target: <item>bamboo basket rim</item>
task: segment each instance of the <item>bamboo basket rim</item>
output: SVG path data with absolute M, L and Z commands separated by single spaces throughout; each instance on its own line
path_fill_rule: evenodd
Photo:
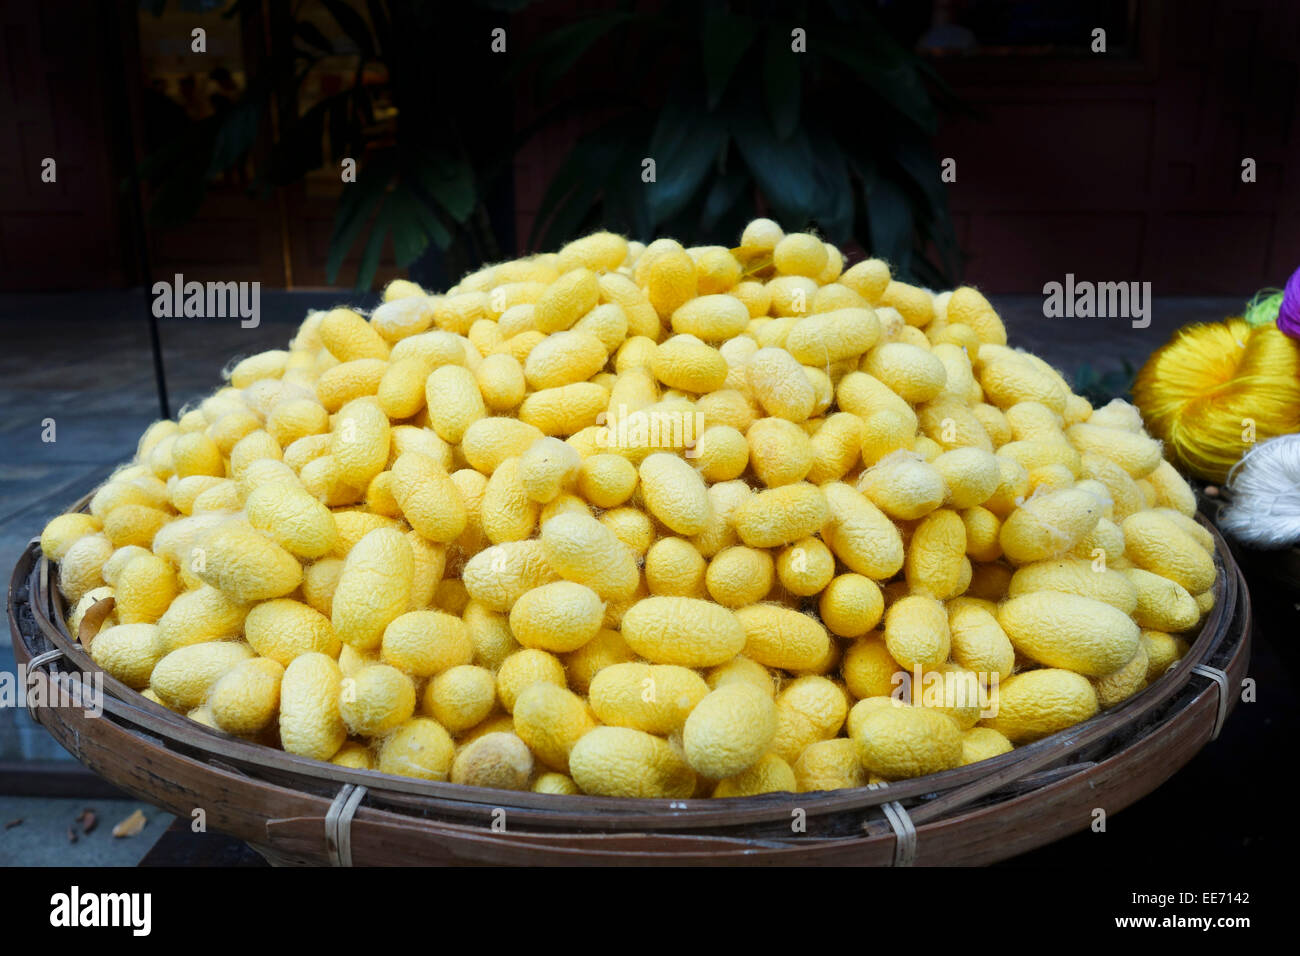
M 731 839 L 715 830 L 789 821 L 790 793 L 728 798 L 652 799 L 554 795 L 471 787 L 351 769 L 286 753 L 209 728 L 151 702 L 101 670 L 66 628 L 65 604 L 52 580 L 52 566 L 34 538 L 15 566 L 9 585 L 8 615 L 22 663 L 44 649 L 59 649 L 64 657 L 49 667 L 76 680 L 82 673 L 103 675 L 105 715 L 129 728 L 136 736 L 228 771 L 319 796 L 332 796 L 347 784 L 367 788 L 367 808 L 387 808 L 408 816 L 443 815 L 443 819 L 484 818 L 495 809 L 507 808 L 528 832 L 599 828 L 606 832 L 654 832 L 665 837 L 713 830 L 712 838 Z M 1141 728 L 1187 688 L 1195 668 L 1221 652 L 1239 608 L 1249 617 L 1249 598 L 1227 545 L 1213 524 L 1200 517 L 1215 539 L 1215 604 L 1185 656 L 1143 691 L 1079 724 L 999 756 L 964 767 L 886 785 L 797 794 L 799 805 L 810 818 L 864 811 L 875 818 L 865 831 L 890 829 L 879 810 L 883 804 L 905 804 L 915 826 L 936 822 L 1005 793 L 1021 794 L 1092 765 L 1082 752 L 1099 746 L 1119 730 Z M 37 636 L 49 648 L 27 647 L 27 632 L 20 627 L 16 597 L 25 589 Z M 755 845 L 753 838 L 735 836 L 747 846 Z M 89 494 L 70 510 L 83 509 Z

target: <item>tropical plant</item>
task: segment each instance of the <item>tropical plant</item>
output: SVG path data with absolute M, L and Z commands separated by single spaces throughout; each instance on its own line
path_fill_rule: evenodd
M 361 242 L 362 254 L 354 283 L 359 291 L 371 287 L 385 242 L 391 238 L 397 266 L 407 268 L 434 246 L 446 255 L 446 273 L 457 276 L 478 262 L 501 257 L 485 204 L 489 185 L 507 166 L 510 151 L 496 148 L 474 128 L 499 109 L 500 85 L 479 79 L 474 84 L 448 83 L 447 78 L 479 70 L 471 52 L 448 43 L 433 47 L 441 26 L 438 5 L 412 0 L 364 0 L 365 14 L 346 0 L 317 0 L 346 39 L 346 49 L 337 48 L 318 26 L 301 16 L 305 3 L 269 17 L 271 54 L 264 72 L 251 76 L 243 95 L 225 112 L 192 124 L 147 157 L 141 171 L 151 188 L 150 220 L 158 226 L 187 221 L 196 213 L 213 179 L 257 156 L 251 189 L 264 193 L 299 180 L 328 163 L 337 169 L 346 157 L 357 161 L 356 180 L 345 185 L 336 211 L 327 260 L 327 278 L 334 283 L 349 252 Z M 352 83 L 302 110 L 297 107 L 305 79 L 326 60 L 352 57 Z M 462 16 L 482 15 L 484 9 L 517 6 L 512 0 L 481 0 L 461 8 Z M 261 15 L 261 3 L 237 0 L 224 7 L 224 16 Z M 270 148 L 259 154 L 254 146 L 269 124 Z M 160 13 L 166 0 L 143 0 L 146 8 Z M 222 4 L 201 0 L 209 9 Z
M 856 237 L 901 273 L 933 285 L 950 283 L 960 271 L 960 255 L 932 142 L 937 120 L 936 99 L 955 102 L 929 66 L 889 33 L 868 4 L 852 2 L 760 2 L 743 6 L 708 0 L 670 0 L 649 13 L 629 4 L 581 17 L 545 35 L 527 54 L 535 90 L 556 111 L 601 110 L 612 117 L 578 140 L 547 189 L 531 242 L 546 249 L 599 225 L 646 239 L 659 232 L 698 242 L 734 242 L 744 221 L 768 211 L 788 228 L 814 227 L 838 244 Z M 599 49 L 617 61 L 617 70 L 590 68 Z M 572 71 L 571 93 L 554 98 L 557 82 Z M 643 161 L 654 159 L 655 181 L 642 182 Z

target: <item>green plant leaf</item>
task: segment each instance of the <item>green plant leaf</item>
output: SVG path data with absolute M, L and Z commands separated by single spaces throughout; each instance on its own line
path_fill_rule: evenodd
M 887 178 L 877 178 L 867 203 L 872 253 L 887 261 L 895 272 L 904 275 L 910 275 L 914 222 L 912 212 L 905 195 L 896 183 Z
M 382 198 L 396 171 L 395 159 L 391 151 L 376 155 L 358 174 L 357 182 L 344 184 L 342 196 L 337 208 L 327 256 L 327 281 L 334 283 L 345 259 L 356 238 Z
M 806 134 L 799 129 L 787 140 L 779 140 L 764 117 L 750 104 L 736 111 L 732 118 L 732 133 L 757 186 L 785 227 L 790 230 L 803 228 L 813 213 L 817 198 L 813 178 L 807 174 L 815 162 Z
M 343 32 L 353 43 L 364 59 L 369 60 L 375 57 L 375 47 L 371 32 L 363 17 L 344 0 L 320 0 Z
M 439 156 L 423 158 L 418 167 L 418 182 L 458 223 L 464 223 L 477 203 L 477 195 L 474 172 L 467 161 L 454 157 Z
M 867 30 L 856 36 L 853 43 L 829 37 L 819 41 L 819 47 L 828 57 L 841 63 L 878 96 L 883 105 L 915 125 L 929 136 L 934 134 L 937 122 L 930 99 L 913 65 L 915 59 L 900 48 L 883 30 Z
M 532 63 L 537 65 L 535 82 L 537 91 L 544 94 L 550 91 L 558 80 L 571 70 L 595 43 L 615 28 L 644 17 L 627 11 L 618 11 L 597 14 L 583 18 L 552 31 L 536 41 L 511 74 L 516 75 Z
M 384 203 L 376 214 L 373 226 L 363 252 L 353 290 L 365 293 L 371 289 L 382 252 L 384 241 L 388 236 L 393 204 Z
M 394 192 L 388 205 L 388 218 L 393 238 L 395 261 L 399 268 L 406 268 L 423 254 L 429 243 L 430 237 L 426 229 L 420 211 L 424 206 L 424 200 L 400 185 Z
M 790 47 L 788 30 L 784 35 L 779 27 L 770 27 L 767 31 L 763 62 L 763 83 L 766 103 L 773 130 L 779 139 L 786 140 L 793 134 L 799 123 L 802 91 L 800 60 L 802 54 L 794 53 Z
M 751 44 L 757 32 L 757 27 L 750 18 L 724 14 L 705 17 L 701 37 L 707 108 L 711 111 L 717 107 L 736 68 Z
M 331 54 L 335 52 L 333 45 L 321 30 L 311 21 L 303 20 L 297 20 L 294 30 L 295 35 L 309 45 L 327 54 Z
M 684 208 L 698 191 L 711 165 L 715 161 L 726 140 L 726 130 L 711 117 L 680 102 L 670 102 L 663 110 L 651 138 L 646 155 L 654 159 L 656 166 L 656 182 L 644 184 L 652 228 L 656 227 L 674 216 Z

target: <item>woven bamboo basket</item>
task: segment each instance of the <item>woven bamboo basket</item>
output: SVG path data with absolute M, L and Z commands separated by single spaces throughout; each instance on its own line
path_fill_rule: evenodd
M 202 808 L 208 827 L 243 839 L 276 865 L 394 865 L 467 864 L 572 865 L 971 865 L 991 863 L 1038 847 L 1091 825 L 1095 807 L 1113 814 L 1154 790 L 1217 736 L 1234 703 L 1249 660 L 1251 611 L 1245 583 L 1222 537 L 1208 524 L 1217 541 L 1217 601 L 1186 656 L 1139 694 L 1086 722 L 981 763 L 890 785 L 836 791 L 708 800 L 639 800 L 502 791 L 396 777 L 306 759 L 220 733 L 159 707 L 104 673 L 104 711 L 98 718 L 79 708 L 38 707 L 32 715 L 76 758 L 119 788 L 187 819 Z M 63 600 L 53 583 L 53 569 L 33 540 L 12 571 L 7 610 L 18 664 L 76 683 L 99 670 L 66 627 Z

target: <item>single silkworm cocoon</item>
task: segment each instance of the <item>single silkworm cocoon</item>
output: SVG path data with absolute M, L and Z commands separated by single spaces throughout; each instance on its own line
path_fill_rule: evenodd
M 671 316 L 671 327 L 675 333 L 691 335 L 705 342 L 721 342 L 736 337 L 744 331 L 750 320 L 749 312 L 745 305 L 731 295 L 719 294 L 709 294 L 693 298 L 675 310 Z
M 201 538 L 198 545 L 202 552 L 202 567 L 194 569 L 199 578 L 229 595 L 235 601 L 247 604 L 285 595 L 297 588 L 302 579 L 302 567 L 294 556 L 254 528 L 245 520 L 232 518 L 214 528 Z
M 840 561 L 852 571 L 882 581 L 893 576 L 904 565 L 904 549 L 901 536 L 896 525 L 868 499 L 846 484 L 833 481 L 822 488 L 827 508 L 827 520 L 823 521 L 822 537 Z
M 1139 641 L 1139 628 L 1127 614 L 1110 605 L 1094 599 L 1059 591 L 1038 591 L 1009 599 L 998 608 L 998 620 L 1013 645 L 1021 654 L 1047 666 L 1065 668 L 1087 676 L 1104 676 L 1123 666 L 1136 652 Z
M 605 796 L 686 799 L 695 792 L 696 776 L 681 754 L 665 739 L 642 731 L 620 727 L 596 727 L 575 744 L 569 755 L 569 770 L 574 782 L 585 794 Z
M 1138 605 L 1137 589 L 1123 573 L 1104 567 L 1095 566 L 1093 561 L 1079 558 L 1066 558 L 1032 563 L 1021 567 L 1012 575 L 1008 593 L 1011 598 L 1037 591 L 1062 591 L 1101 601 L 1131 616 Z
M 732 480 L 740 477 L 750 464 L 750 446 L 742 432 L 728 425 L 710 425 L 696 442 L 694 466 L 708 482 L 716 482 Z
M 110 675 L 135 690 L 142 690 L 149 685 L 152 672 L 167 650 L 160 638 L 157 625 L 137 622 L 118 624 L 101 628 L 88 648 L 93 661 Z
M 1005 679 L 1013 672 L 1015 661 L 1015 651 L 993 612 L 975 601 L 966 598 L 950 602 L 948 609 L 951 655 L 954 661 L 968 670 L 983 675 L 997 675 L 998 679 Z
M 1027 440 L 1060 442 L 1065 440 L 1062 417 L 1060 413 L 1038 402 L 1024 401 L 1016 404 L 1007 409 L 1005 413 L 1014 440 L 1023 441 Z
M 734 614 L 745 634 L 744 655 L 765 666 L 795 671 L 815 670 L 825 659 L 830 649 L 830 639 L 824 627 L 815 618 L 797 611 L 774 604 L 758 604 L 738 609 Z
M 352 400 L 369 395 L 376 395 L 389 366 L 386 360 L 375 358 L 369 358 L 343 362 L 324 371 L 315 384 L 315 395 L 328 413 L 336 412 Z
M 471 665 L 456 665 L 440 673 L 426 684 L 422 697 L 422 710 L 435 719 L 452 734 L 458 734 L 478 724 L 490 715 L 496 705 L 496 685 L 494 672 L 484 667 Z
M 1151 483 L 1156 493 L 1158 506 L 1166 507 L 1193 519 L 1196 513 L 1196 500 L 1195 495 L 1188 483 L 1169 462 L 1162 459 L 1155 469 L 1145 476 Z
M 1212 588 L 1215 581 L 1216 573 L 1213 558 L 1190 533 L 1169 517 L 1150 511 L 1131 515 L 1122 522 L 1122 528 L 1126 545 L 1125 554 L 1139 567 L 1174 581 L 1194 595 Z
M 1174 633 L 1190 630 L 1199 622 L 1200 610 L 1196 598 L 1181 585 L 1167 578 L 1140 568 L 1126 568 L 1120 572 L 1134 586 L 1136 593 L 1136 606 L 1132 613 L 1132 617 L 1139 627 Z
M 416 678 L 432 677 L 453 667 L 469 664 L 473 658 L 474 646 L 467 626 L 459 617 L 437 610 L 417 610 L 404 613 L 390 621 L 383 634 L 380 647 L 380 660 Z
M 819 488 L 804 481 L 766 490 L 752 495 L 735 509 L 733 522 L 739 537 L 747 546 L 765 548 L 789 544 L 816 533 L 832 517 L 827 495 Z
M 589 693 L 592 710 L 603 724 L 631 728 L 662 736 L 678 733 L 692 710 L 709 692 L 709 687 L 696 671 L 680 666 L 624 662 L 613 664 L 599 671 L 592 679 Z
M 632 495 L 638 480 L 637 468 L 623 456 L 609 453 L 589 455 L 582 459 L 578 475 L 578 492 L 588 501 L 597 507 L 606 509 L 615 508 L 628 500 Z
M 237 602 L 221 591 L 206 584 L 178 595 L 158 621 L 160 640 L 165 650 L 172 651 L 185 646 L 237 636 L 248 612 L 247 606 Z
M 328 509 L 300 487 L 286 482 L 274 482 L 257 487 L 249 494 L 245 503 L 245 513 L 251 526 L 267 535 L 284 549 L 298 558 L 311 560 L 319 558 L 333 551 L 338 546 L 338 534 L 334 517 Z
M 518 697 L 524 690 L 536 683 L 543 682 L 562 688 L 566 688 L 566 678 L 563 664 L 558 658 L 548 652 L 534 648 L 523 648 L 505 658 L 497 671 L 497 696 L 506 712 L 513 712 Z
M 491 476 L 505 459 L 520 456 L 544 434 L 534 426 L 511 418 L 499 417 L 488 417 L 476 421 L 466 431 L 460 449 L 468 463 L 486 476 Z M 449 455 L 442 467 L 450 469 L 451 461 Z
M 1009 752 L 1013 749 L 1012 743 L 1001 733 L 988 727 L 972 727 L 962 734 L 962 754 L 961 767 Z
M 203 432 L 192 432 L 178 436 L 172 446 L 172 460 L 174 472 L 180 478 L 196 475 L 225 476 L 225 466 L 220 449 L 214 440 Z
M 1113 673 L 1094 679 L 1092 683 L 1097 694 L 1099 709 L 1107 709 L 1123 701 L 1146 686 L 1149 662 L 1144 645 L 1140 642 L 1138 650 L 1130 661 Z
M 942 393 L 947 381 L 947 374 L 943 363 L 926 349 L 903 342 L 884 342 L 872 349 L 863 360 L 862 371 L 870 374 L 905 400 L 912 403 L 926 402 Z
M 1169 520 L 1192 537 L 1206 552 L 1212 556 L 1216 549 L 1214 536 L 1193 518 L 1188 516 L 1177 510 L 1166 507 L 1157 507 L 1150 509 L 1151 513 L 1165 518 Z M 108 575 L 106 566 L 105 575 L 107 581 Z
M 772 698 L 750 685 L 742 683 L 729 683 L 712 691 L 697 704 L 684 724 L 682 735 L 683 750 L 687 764 L 700 775 L 715 780 L 734 776 L 749 768 L 766 753 L 776 732 L 776 707 Z
M 698 290 L 698 280 L 694 262 L 687 253 L 674 243 L 672 249 L 666 246 L 658 255 L 644 256 L 638 264 L 636 281 L 643 285 L 647 298 L 659 316 L 666 319 L 687 302 L 695 298 Z
M 490 354 L 485 357 L 474 374 L 486 406 L 494 412 L 506 411 L 515 407 L 523 400 L 526 392 L 526 381 L 521 363 L 509 354 Z
M 414 356 L 391 362 L 380 383 L 376 396 L 379 406 L 388 417 L 394 419 L 406 419 L 417 415 L 425 406 L 426 399 L 425 386 L 432 367 L 424 360 Z
M 122 624 L 157 622 L 168 609 L 178 592 L 179 587 L 175 569 L 163 558 L 145 552 L 131 558 L 111 582 L 115 589 L 115 613 Z
M 824 624 L 831 633 L 841 637 L 858 637 L 873 629 L 880 621 L 884 608 L 883 596 L 878 585 L 868 577 L 855 573 L 846 573 L 834 577 L 820 594 L 819 601 L 819 614 Z
M 164 704 L 171 709 L 186 712 L 199 706 L 206 698 L 210 689 L 222 675 L 237 664 L 252 657 L 253 653 L 247 644 L 230 641 L 212 641 L 183 647 L 170 651 L 158 661 L 150 677 L 150 687 Z
M 519 459 L 520 480 L 525 492 L 531 500 L 544 504 L 553 501 L 562 493 L 572 488 L 576 483 L 582 459 L 575 447 L 553 437 L 543 437 L 531 445 Z
M 385 360 L 389 357 L 390 347 L 364 317 L 355 311 L 344 308 L 335 308 L 327 312 L 322 319 L 319 328 L 319 336 L 324 347 L 340 362 L 362 359 L 376 359 Z
M 1147 680 L 1151 682 L 1156 680 L 1162 675 L 1185 654 L 1188 649 L 1187 642 L 1170 634 L 1154 630 L 1142 630 L 1143 646 L 1148 658 Z
M 688 536 L 698 534 L 704 530 L 711 516 L 711 507 L 705 482 L 686 460 L 671 452 L 658 452 L 648 456 L 641 464 L 639 470 L 640 486 L 646 509 L 657 519 L 677 533 Z
M 795 762 L 806 748 L 815 742 L 834 738 L 842 727 L 848 712 L 848 701 L 842 689 L 832 680 L 819 676 L 802 676 L 786 685 L 775 699 L 776 713 L 776 731 L 770 747 L 773 754 L 788 762 Z
M 961 516 L 966 532 L 967 545 L 966 554 L 972 561 L 989 562 L 997 560 L 1001 555 L 1001 548 L 999 540 L 1001 521 L 993 512 L 983 507 L 974 507 L 962 511 Z
M 948 600 L 962 593 L 970 582 L 971 568 L 966 555 L 967 542 L 964 523 L 956 512 L 945 508 L 932 512 L 922 519 L 913 532 L 907 551 L 905 562 L 906 581 L 913 592 L 925 594 L 941 600 Z
M 102 523 L 100 519 L 88 514 L 80 513 L 70 513 L 56 516 L 45 527 L 40 537 L 41 550 L 50 561 L 60 562 L 70 547 L 83 537 L 94 534 L 101 529 Z
M 1022 401 L 1036 401 L 1059 413 L 1064 413 L 1068 391 L 1049 371 L 1035 365 L 1022 353 L 1009 351 L 987 362 L 982 361 L 977 378 L 989 401 L 1004 410 Z M 981 349 L 981 358 L 985 350 Z
M 793 766 L 798 792 L 826 791 L 866 786 L 868 782 L 868 775 L 859 757 L 857 746 L 852 739 L 839 738 L 832 740 L 818 741 L 808 745 Z
M 534 389 L 552 388 L 586 380 L 601 370 L 605 365 L 608 355 L 603 343 L 591 333 L 572 330 L 552 334 L 530 351 L 523 367 L 527 383 Z
M 245 736 L 257 733 L 267 727 L 276 716 L 280 706 L 281 685 L 285 667 L 278 662 L 267 658 L 251 658 L 237 664 L 220 677 L 213 685 L 206 704 L 216 726 L 228 733 Z
M 799 361 L 783 348 L 759 348 L 749 359 L 745 367 L 747 381 L 755 397 L 769 415 L 798 423 L 805 421 L 812 415 L 817 399 L 815 388 L 805 374 Z
M 370 319 L 371 326 L 386 342 L 393 343 L 425 331 L 432 325 L 434 316 L 434 303 L 417 287 L 410 295 L 389 299 L 376 308 Z M 389 290 L 396 286 L 396 282 L 389 286 Z
M 513 732 L 489 732 L 463 746 L 456 756 L 451 769 L 451 782 L 462 785 L 512 790 L 527 790 L 534 766 L 533 756 L 527 745 Z M 562 774 L 549 773 L 539 776 L 539 783 L 548 778 L 558 778 L 569 783 L 568 789 L 540 789 L 534 785 L 535 792 L 578 793 L 577 787 Z
M 822 485 L 830 481 L 838 481 L 856 465 L 861 454 L 862 438 L 862 421 L 857 416 L 847 412 L 837 412 L 827 417 L 810 438 L 813 455 L 813 462 L 805 478 L 813 484 Z
M 919 667 L 932 668 L 941 664 L 949 657 L 951 638 L 947 612 L 940 601 L 926 595 L 909 595 L 892 604 L 885 613 L 884 632 L 885 644 L 894 660 L 909 670 Z
M 338 532 L 338 544 L 332 553 L 334 557 L 344 558 L 366 534 L 378 528 L 388 528 L 400 531 L 404 530 L 401 522 L 385 516 L 356 509 L 341 509 L 333 512 Z
M 410 543 L 402 532 L 389 528 L 378 528 L 365 535 L 348 553 L 332 597 L 332 623 L 339 640 L 359 650 L 372 650 L 379 647 L 386 627 L 408 608 L 414 573 L 414 559 Z
M 984 720 L 983 725 L 998 731 L 1015 744 L 1027 743 L 1068 728 L 1095 715 L 1099 708 L 1096 692 L 1088 678 L 1066 669 L 1044 668 L 1015 675 L 1001 682 L 993 690 L 992 706 L 995 715 Z
M 527 540 L 502 543 L 485 548 L 467 561 L 462 571 L 462 581 L 470 596 L 490 610 L 506 613 L 524 592 L 549 582 L 558 580 L 559 576 L 548 561 L 541 540 Z
M 383 773 L 439 781 L 447 780 L 456 754 L 456 749 L 447 730 L 434 720 L 424 717 L 414 717 L 404 722 L 385 737 L 380 745 L 376 769 Z
M 670 596 L 703 597 L 706 568 L 705 560 L 688 540 L 675 537 L 664 537 L 654 543 L 645 555 L 644 570 L 647 586 L 651 594 Z
M 956 722 L 945 714 L 931 708 L 910 706 L 894 707 L 882 706 L 866 714 L 853 737 L 862 764 L 870 772 L 888 780 L 908 779 L 946 770 L 960 765 L 962 758 L 962 733 Z
M 172 519 L 170 513 L 161 509 L 139 504 L 125 504 L 116 508 L 105 517 L 102 534 L 108 538 L 115 547 L 122 547 L 127 545 L 148 546 L 158 531 Z
M 491 310 L 491 299 L 486 293 L 478 289 L 465 289 L 454 294 L 447 295 L 438 300 L 434 310 L 434 323 L 441 330 L 465 336 L 476 321 L 489 317 Z
M 707 393 L 721 388 L 726 381 L 728 365 L 720 352 L 693 335 L 680 334 L 671 337 L 659 345 L 652 360 L 651 370 L 657 380 L 667 386 L 693 393 Z
M 998 537 L 1005 556 L 1014 564 L 1025 564 L 1055 557 L 1066 553 L 1095 528 L 1102 516 L 1102 506 L 1096 497 L 1085 490 L 1068 489 L 1037 495 L 1026 501 L 1006 518 Z
M 536 303 L 534 321 L 537 329 L 547 334 L 571 328 L 584 315 L 597 305 L 600 297 L 600 290 L 595 273 L 591 269 L 580 267 L 566 272 L 548 286 Z
M 613 354 L 625 341 L 629 333 L 629 322 L 627 314 L 623 308 L 615 303 L 606 303 L 597 306 L 583 317 L 574 327 L 572 331 L 590 334 L 600 341 L 607 355 Z
M 521 645 L 558 653 L 566 653 L 578 649 L 594 637 L 600 629 L 604 614 L 604 603 L 596 592 L 584 585 L 569 581 L 560 581 L 546 584 L 526 592 L 518 599 L 510 611 L 509 620 L 511 631 Z
M 808 316 L 795 324 L 786 339 L 785 347 L 796 360 L 803 364 L 818 367 L 864 354 L 876 344 L 880 336 L 880 322 L 870 307 L 838 309 Z
M 776 244 L 773 250 L 773 263 L 779 272 L 788 275 L 796 275 L 815 278 L 827 267 L 828 255 L 825 244 L 815 236 L 806 233 L 784 235 Z
M 624 600 L 632 595 L 639 579 L 635 556 L 615 535 L 609 528 L 589 515 L 562 513 L 544 523 L 541 532 L 541 551 L 548 566 L 559 576 L 589 587 L 605 600 Z
M 468 368 L 456 365 L 444 365 L 434 370 L 428 377 L 425 388 L 430 427 L 444 440 L 453 444 L 461 442 L 467 429 L 476 421 L 487 416 L 487 410 L 475 376 Z
M 746 643 L 746 632 L 735 613 L 712 602 L 694 598 L 653 596 L 640 599 L 624 613 L 621 629 L 624 639 L 634 652 L 653 663 L 674 664 L 689 667 L 704 667 L 719 664 L 739 653 Z
M 1081 453 L 1094 453 L 1107 458 L 1119 465 L 1133 478 L 1143 478 L 1154 472 L 1163 459 L 1160 443 L 1144 434 L 1087 423 L 1071 425 L 1066 431 L 1067 440 Z
M 777 575 L 783 587 L 792 594 L 802 597 L 809 597 L 822 591 L 829 583 L 834 575 L 835 557 L 828 547 L 817 537 L 809 537 L 800 540 L 783 549 L 776 562 Z
M 929 324 L 934 318 L 933 296 L 928 290 L 891 279 L 881 296 L 880 305 L 895 309 L 904 319 L 909 327 L 921 328 Z
M 280 686 L 280 702 L 279 725 L 281 745 L 287 752 L 326 761 L 336 753 L 346 740 L 347 732 L 339 712 L 339 701 L 343 678 L 337 662 L 325 654 L 309 652 L 296 657 L 285 669 Z
M 741 546 L 733 546 L 721 550 L 713 556 L 705 572 L 705 586 L 711 598 L 719 604 L 733 609 L 756 603 L 764 598 L 771 589 L 774 581 L 774 561 L 767 551 Z
M 519 458 L 511 458 L 501 463 L 489 479 L 483 493 L 480 516 L 484 532 L 494 544 L 510 541 L 524 540 L 532 535 L 536 527 L 540 508 L 527 494 L 521 479 Z
M 787 420 L 779 418 L 763 418 L 753 423 L 746 435 L 749 452 L 748 456 L 754 471 L 761 481 L 769 487 L 791 484 L 803 480 L 812 466 L 814 459 L 814 449 L 810 438 L 803 428 Z
M 712 798 L 743 797 L 778 792 L 796 792 L 798 787 L 796 776 L 789 763 L 772 753 L 767 753 L 746 770 L 732 777 L 719 781 L 712 794 Z
M 403 339 L 395 344 L 392 349 L 390 359 L 394 363 L 417 357 L 425 363 L 427 371 L 446 364 L 467 365 L 467 354 L 463 340 L 457 335 L 443 330 L 436 330 L 416 334 Z
M 988 450 L 972 447 L 951 450 L 939 455 L 932 463 L 942 476 L 947 490 L 946 501 L 954 508 L 960 510 L 982 505 L 997 489 L 1000 479 L 999 460 Z
M 519 421 L 532 425 L 546 435 L 568 436 L 599 423 L 599 416 L 606 410 L 609 394 L 606 388 L 593 382 L 576 382 L 568 385 L 536 391 L 526 397 L 518 408 Z
M 883 512 L 892 518 L 903 520 L 916 520 L 940 507 L 947 496 L 947 489 L 942 472 L 932 464 L 919 460 L 909 454 L 901 454 L 881 461 L 863 473 L 858 486 L 861 493 Z
M 597 727 L 584 699 L 564 688 L 545 682 L 538 682 L 524 689 L 517 697 L 513 710 L 515 732 L 544 765 L 561 772 L 568 773 L 570 753 L 581 738 Z
M 322 653 L 332 658 L 337 658 L 341 646 L 328 617 L 308 605 L 289 599 L 276 599 L 258 604 L 249 611 L 244 621 L 244 635 L 249 644 L 260 656 L 274 660 L 286 666 L 294 659 L 304 653 Z
M 369 737 L 380 736 L 398 727 L 413 716 L 416 699 L 415 687 L 410 677 L 396 668 L 385 664 L 370 664 L 343 681 L 340 693 L 339 712 L 350 734 Z

